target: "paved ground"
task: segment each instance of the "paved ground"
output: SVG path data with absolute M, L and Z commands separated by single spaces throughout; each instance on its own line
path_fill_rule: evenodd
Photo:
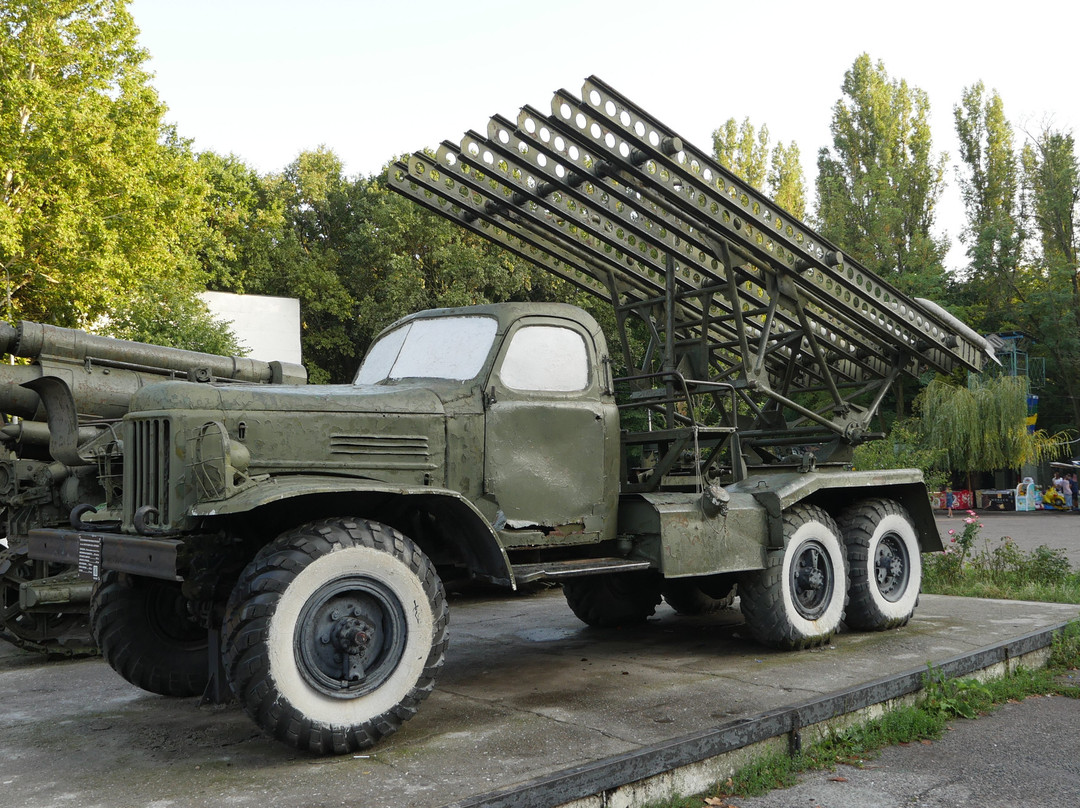
M 742 636 L 738 611 L 709 618 L 682 618 L 663 606 L 646 625 L 631 631 L 597 631 L 583 626 L 571 615 L 558 590 L 517 598 L 455 597 L 451 604 L 451 649 L 435 692 L 403 730 L 363 756 L 326 759 L 298 754 L 262 736 L 236 706 L 199 707 L 195 699 L 168 700 L 135 690 L 99 660 L 48 662 L 0 642 L 0 692 L 4 693 L 0 739 L 0 808 L 40 808 L 114 806 L 276 808 L 283 806 L 363 806 L 367 808 L 435 808 L 479 794 L 830 693 L 963 654 L 1077 617 L 1078 607 L 924 596 L 911 624 L 898 632 L 840 634 L 829 647 L 793 654 L 766 651 Z M 1051 765 L 1061 787 L 1075 795 L 1076 748 L 1080 745 L 1080 716 L 1063 712 L 1077 706 L 1056 698 L 1047 718 L 1027 704 L 954 731 L 941 746 L 900 750 L 895 780 L 886 767 L 845 774 L 849 783 L 808 783 L 809 792 L 777 792 L 777 806 L 889 805 L 857 789 L 837 790 L 838 785 L 894 789 L 896 804 L 1062 805 L 1071 803 L 1009 788 L 1033 774 L 1034 759 L 1007 750 L 1041 750 L 1040 765 Z M 1080 522 L 1067 514 L 988 515 L 984 534 L 1013 535 L 1015 540 L 1080 551 Z M 996 779 L 981 775 L 995 743 L 1006 744 Z M 997 787 L 1007 802 L 994 802 L 984 789 Z M 838 794 L 856 794 L 856 802 L 836 802 Z M 938 788 L 943 802 L 923 802 Z M 960 737 L 958 753 L 944 745 Z M 951 763 L 952 770 L 937 772 L 933 767 Z
M 858 767 L 840 766 L 833 771 L 809 774 L 794 788 L 777 790 L 758 798 L 731 798 L 726 802 L 734 808 L 898 808 L 917 805 L 921 808 L 1038 808 L 1076 806 L 1080 800 L 1080 755 L 1076 754 L 1080 737 L 1080 700 L 1060 697 L 1037 697 L 1004 706 L 997 712 L 974 721 L 956 720 L 940 741 L 892 747 Z
M 363 757 L 311 758 L 263 737 L 236 706 L 199 707 L 194 699 L 169 700 L 133 689 L 99 660 L 49 663 L 6 645 L 0 652 L 0 687 L 4 693 L 4 729 L 0 739 L 0 807 L 53 808 L 60 806 L 221 806 L 252 807 L 361 805 L 365 808 L 432 808 L 667 739 L 678 737 L 962 654 L 1075 617 L 1076 607 L 924 596 L 912 624 L 897 632 L 839 635 L 829 647 L 793 654 L 768 652 L 741 636 L 737 611 L 711 619 L 679 617 L 665 607 L 646 625 L 633 631 L 595 631 L 576 622 L 557 591 L 518 599 L 456 599 L 452 606 L 452 648 L 436 691 L 404 729 Z M 1076 749 L 1075 733 L 1066 742 Z

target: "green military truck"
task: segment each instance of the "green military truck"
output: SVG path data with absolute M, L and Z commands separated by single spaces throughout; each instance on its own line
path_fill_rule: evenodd
M 91 606 L 92 627 L 105 659 L 130 682 L 154 692 L 181 696 L 232 691 L 255 722 L 276 738 L 316 753 L 341 753 L 369 746 L 401 726 L 433 688 L 448 645 L 448 609 L 441 580 L 450 575 L 512 587 L 540 579 L 560 581 L 573 613 L 590 625 L 615 626 L 646 620 L 663 597 L 679 611 L 703 612 L 732 602 L 734 588 L 752 636 L 770 646 L 797 650 L 824 642 L 841 626 L 870 631 L 906 624 L 915 607 L 921 580 L 920 553 L 942 548 L 919 471 L 852 471 L 851 446 L 873 436 L 872 423 L 892 383 L 901 376 L 982 366 L 987 342 L 934 304 L 907 298 L 595 78 L 586 81 L 581 98 L 559 91 L 548 115 L 523 107 L 516 123 L 496 116 L 487 131 L 406 159 L 389 170 L 389 186 L 609 303 L 616 355 L 592 315 L 563 304 L 505 304 L 420 312 L 386 328 L 366 354 L 354 384 L 339 386 L 246 386 L 163 382 L 135 391 L 117 439 L 123 479 L 98 514 L 83 513 L 79 526 L 30 531 L 30 555 L 47 562 L 73 564 L 97 582 Z

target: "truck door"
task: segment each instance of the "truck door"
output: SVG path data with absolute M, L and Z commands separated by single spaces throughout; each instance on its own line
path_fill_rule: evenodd
M 511 326 L 494 365 L 486 397 L 485 492 L 498 502 L 498 526 L 507 545 L 570 543 L 599 540 L 614 535 L 618 485 L 618 413 L 612 398 L 606 391 L 593 337 L 575 322 L 553 318 L 527 318 Z

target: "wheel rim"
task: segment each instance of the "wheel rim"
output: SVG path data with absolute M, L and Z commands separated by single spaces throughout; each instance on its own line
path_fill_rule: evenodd
M 890 602 L 897 602 L 906 592 L 910 575 L 910 565 L 907 547 L 902 538 L 896 533 L 888 533 L 879 541 L 875 554 L 875 582 L 881 597 Z
M 151 585 L 146 595 L 146 613 L 148 625 L 154 633 L 174 647 L 186 648 L 193 650 L 207 645 L 207 630 L 194 620 L 188 609 L 188 602 L 177 588 L 167 585 Z
M 804 618 L 814 620 L 822 616 L 827 610 L 832 599 L 835 578 L 831 558 L 825 546 L 817 540 L 809 540 L 800 545 L 796 552 L 790 571 L 790 586 L 795 607 Z
M 321 587 L 308 599 L 300 613 L 294 634 L 295 657 L 302 676 L 316 690 L 331 697 L 349 699 L 374 691 L 392 675 L 403 655 L 408 635 L 406 616 L 401 602 L 384 583 L 362 576 L 350 576 L 329 582 Z

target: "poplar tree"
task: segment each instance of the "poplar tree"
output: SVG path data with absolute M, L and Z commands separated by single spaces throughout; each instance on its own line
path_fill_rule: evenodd
M 724 125 L 713 132 L 713 153 L 718 162 L 755 188 L 768 194 L 785 210 L 800 219 L 805 218 L 806 208 L 805 178 L 800 159 L 800 151 L 795 143 L 770 145 L 769 131 L 765 124 L 757 130 L 747 117 L 740 125 L 731 117 Z
M 996 91 L 988 95 L 981 81 L 964 90 L 961 103 L 953 108 L 962 164 L 958 179 L 968 219 L 960 240 L 965 244 L 968 263 L 963 284 L 966 316 L 985 330 L 1012 330 L 1024 320 L 1021 310 L 1029 286 L 1022 265 L 1026 235 L 1021 204 L 1020 165 L 1014 146 L 1013 130 L 1005 115 L 1002 99 Z
M 882 63 L 873 64 L 868 54 L 861 54 L 844 77 L 842 98 L 835 104 L 831 126 L 833 145 L 818 152 L 817 216 L 822 234 L 872 270 L 907 292 L 919 296 L 940 297 L 943 288 L 945 240 L 932 234 L 937 204 L 943 188 L 946 155 L 933 153 L 929 124 L 929 101 L 925 92 L 889 77 Z

